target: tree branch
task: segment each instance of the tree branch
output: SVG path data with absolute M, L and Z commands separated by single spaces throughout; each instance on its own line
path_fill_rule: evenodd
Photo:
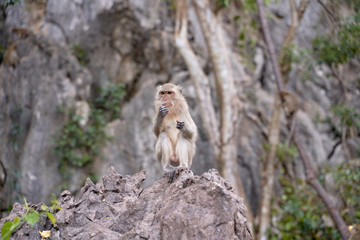
M 188 25 L 186 0 L 178 0 L 177 2 L 175 34 L 174 35 L 175 45 L 178 50 L 183 58 L 188 69 L 190 76 L 195 87 L 197 98 L 199 105 L 202 119 L 203 123 L 208 135 L 210 142 L 214 149 L 215 154 L 219 154 L 219 124 L 218 124 L 214 108 L 212 102 L 209 81 L 202 69 L 197 58 L 192 49 L 188 41 L 187 36 L 187 23 Z
M 225 43 L 224 36 L 221 23 L 211 9 L 208 0 L 196 0 L 192 1 L 198 18 L 207 47 L 215 76 L 215 80 L 220 109 L 220 124 L 216 121 L 216 117 L 212 103 L 210 93 L 209 81 L 198 62 L 196 57 L 191 48 L 186 36 L 187 17 L 186 12 L 186 0 L 177 0 L 177 19 L 175 35 L 175 44 L 181 55 L 182 55 L 187 66 L 196 89 L 203 121 L 216 155 L 216 159 L 220 174 L 229 181 L 239 195 L 244 198 L 244 202 L 248 209 L 247 216 L 250 226 L 253 222 L 253 217 L 250 206 L 247 200 L 239 173 L 237 161 L 237 129 L 241 103 L 237 96 L 237 92 L 235 87 L 228 49 Z
M 276 83 L 279 92 L 284 90 L 283 89 L 283 82 L 279 66 L 277 62 L 277 61 L 274 44 L 273 44 L 269 30 L 269 28 L 265 17 L 265 13 L 263 4 L 262 0 L 256 0 L 258 8 L 260 19 L 261 24 L 263 33 L 266 43 L 270 57 L 270 59 L 273 69 L 275 75 Z
M 302 161 L 305 169 L 306 179 L 309 184 L 315 189 L 325 204 L 331 216 L 343 239 L 349 239 L 350 234 L 344 221 L 341 216 L 339 211 L 332 202 L 329 196 L 323 187 L 315 176 L 314 171 L 312 167 L 308 156 L 303 146 L 298 137 L 298 134 L 296 130 L 294 130 L 293 137 L 294 142 L 298 149 L 300 154 L 300 158 Z M 282 78 L 276 58 L 274 47 L 270 34 L 267 23 L 264 13 L 264 8 L 262 0 L 256 0 L 258 6 L 262 29 L 265 36 L 266 44 L 267 44 L 273 68 L 275 73 L 278 91 L 279 95 L 283 91 Z M 288 128 L 291 128 L 292 124 L 291 122 L 294 121 L 294 118 L 288 116 Z

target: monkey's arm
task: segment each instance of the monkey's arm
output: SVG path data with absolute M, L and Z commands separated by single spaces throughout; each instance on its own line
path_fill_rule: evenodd
M 157 138 L 160 134 L 160 127 L 162 124 L 164 118 L 168 113 L 169 111 L 167 107 L 163 106 L 162 105 L 159 109 L 158 115 L 157 115 L 154 126 L 153 130 Z
M 177 123 L 176 128 L 180 130 L 182 133 L 184 138 L 188 139 L 192 139 L 194 133 L 190 130 L 191 129 L 186 128 L 185 123 L 184 121 L 177 121 Z

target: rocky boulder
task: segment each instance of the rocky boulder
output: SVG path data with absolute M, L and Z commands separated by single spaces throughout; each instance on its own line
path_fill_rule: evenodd
M 63 191 L 58 201 L 62 209 L 55 214 L 56 226 L 52 226 L 49 220 L 40 221 L 32 228 L 26 223 L 14 233 L 11 239 L 40 239 L 39 231 L 51 230 L 51 239 L 181 239 L 253 239 L 247 226 L 246 211 L 242 199 L 234 193 L 233 188 L 213 169 L 199 176 L 193 175 L 191 171 L 185 170 L 179 173 L 174 183 L 169 183 L 165 177 L 161 179 L 148 188 L 142 189 L 141 184 L 145 179 L 145 170 L 134 175 L 124 177 L 117 173 L 114 168 L 110 168 L 109 176 L 103 177 L 103 184 L 94 184 L 88 179 L 82 189 L 78 200 L 71 196 L 69 191 Z M 19 204 L 15 204 L 13 210 L 10 215 L 0 221 L 0 227 L 7 221 L 12 220 L 17 216 L 22 216 L 26 209 Z M 32 207 L 39 208 L 38 204 Z

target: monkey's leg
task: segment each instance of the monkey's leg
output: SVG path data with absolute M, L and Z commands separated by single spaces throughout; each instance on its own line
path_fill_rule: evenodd
M 168 178 L 168 182 L 172 182 L 175 174 L 176 169 L 171 166 L 170 158 L 174 155 L 174 153 L 172 144 L 168 136 L 165 132 L 163 132 L 159 135 L 155 148 L 155 150 L 157 154 L 157 158 L 161 161 L 161 163 L 163 170 Z
M 186 168 L 190 168 L 190 156 L 189 154 L 192 148 L 192 146 L 190 142 L 180 134 L 177 142 L 175 151 L 177 156 L 179 160 L 179 167 Z

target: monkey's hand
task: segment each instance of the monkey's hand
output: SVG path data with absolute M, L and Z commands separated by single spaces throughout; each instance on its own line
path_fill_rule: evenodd
M 180 130 L 185 130 L 185 125 L 184 121 L 177 121 L 177 123 L 176 128 Z
M 159 109 L 159 116 L 164 117 L 168 114 L 169 111 L 167 107 L 165 106 L 161 106 Z

